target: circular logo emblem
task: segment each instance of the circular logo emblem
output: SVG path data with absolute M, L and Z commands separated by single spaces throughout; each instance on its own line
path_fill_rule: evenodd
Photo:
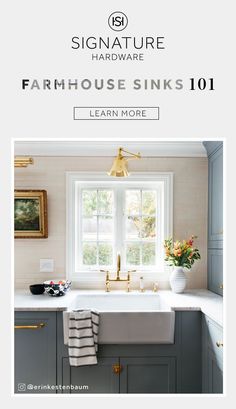
M 109 26 L 112 30 L 117 31 L 121 31 L 125 29 L 127 27 L 128 23 L 128 19 L 126 15 L 122 12 L 116 11 L 118 12 L 114 12 L 109 16 L 108 21 Z

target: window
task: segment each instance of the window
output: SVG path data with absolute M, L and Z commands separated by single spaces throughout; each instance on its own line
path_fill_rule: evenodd
M 114 251 L 114 191 L 111 189 L 93 189 L 95 188 L 88 189 L 81 189 L 81 194 L 80 198 L 81 202 L 81 225 L 82 229 L 81 234 L 80 247 L 81 254 L 78 255 L 81 260 L 80 264 L 83 269 L 95 267 L 96 268 L 113 265 Z
M 75 281 L 83 279 L 99 278 L 100 270 L 116 271 L 117 254 L 121 253 L 121 269 L 125 271 L 133 269 L 144 273 L 163 272 L 164 263 L 163 240 L 172 234 L 172 174 L 138 174 L 121 181 L 98 174 L 82 174 L 69 172 L 67 176 L 68 199 L 67 206 L 67 264 L 68 276 Z
M 151 189 L 125 188 L 124 191 L 125 204 L 124 219 L 124 236 L 125 258 L 125 263 L 128 268 L 136 266 L 140 269 L 155 267 L 159 249 L 158 250 L 157 231 L 158 210 L 157 203 L 158 190 Z

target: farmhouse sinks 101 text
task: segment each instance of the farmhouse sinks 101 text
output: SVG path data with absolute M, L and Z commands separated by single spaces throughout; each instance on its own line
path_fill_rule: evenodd
M 168 306 L 163 303 L 158 294 L 134 293 L 107 293 L 103 294 L 82 294 L 77 296 L 69 310 L 86 309 L 94 309 L 99 311 L 100 315 L 99 336 L 98 340 L 100 344 L 169 344 L 174 343 L 175 313 Z

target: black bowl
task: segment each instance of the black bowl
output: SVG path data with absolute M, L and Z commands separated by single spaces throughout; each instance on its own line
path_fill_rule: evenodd
M 29 287 L 32 294 L 36 295 L 43 294 L 45 290 L 45 288 L 44 284 L 33 284 L 35 285 L 30 285 Z

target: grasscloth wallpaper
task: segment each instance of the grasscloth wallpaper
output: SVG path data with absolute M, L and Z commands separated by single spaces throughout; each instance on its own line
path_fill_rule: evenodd
M 15 169 L 15 189 L 46 189 L 48 194 L 48 225 L 49 235 L 47 239 L 15 239 L 15 288 L 27 288 L 30 284 L 43 282 L 44 280 L 65 277 L 66 259 L 66 171 L 106 171 L 111 165 L 113 159 L 105 157 L 34 157 L 34 165 L 24 169 Z M 188 281 L 188 288 L 207 288 L 207 182 L 208 178 L 207 171 L 207 158 L 167 158 L 151 157 L 130 163 L 130 170 L 142 172 L 174 171 L 174 223 L 173 230 L 175 239 L 183 239 L 193 234 L 198 236 L 197 244 L 201 254 L 201 260 L 195 264 L 191 271 L 187 273 Z M 39 258 L 54 258 L 55 273 L 39 273 Z M 161 288 L 168 288 L 168 275 L 164 276 L 156 274 Z

